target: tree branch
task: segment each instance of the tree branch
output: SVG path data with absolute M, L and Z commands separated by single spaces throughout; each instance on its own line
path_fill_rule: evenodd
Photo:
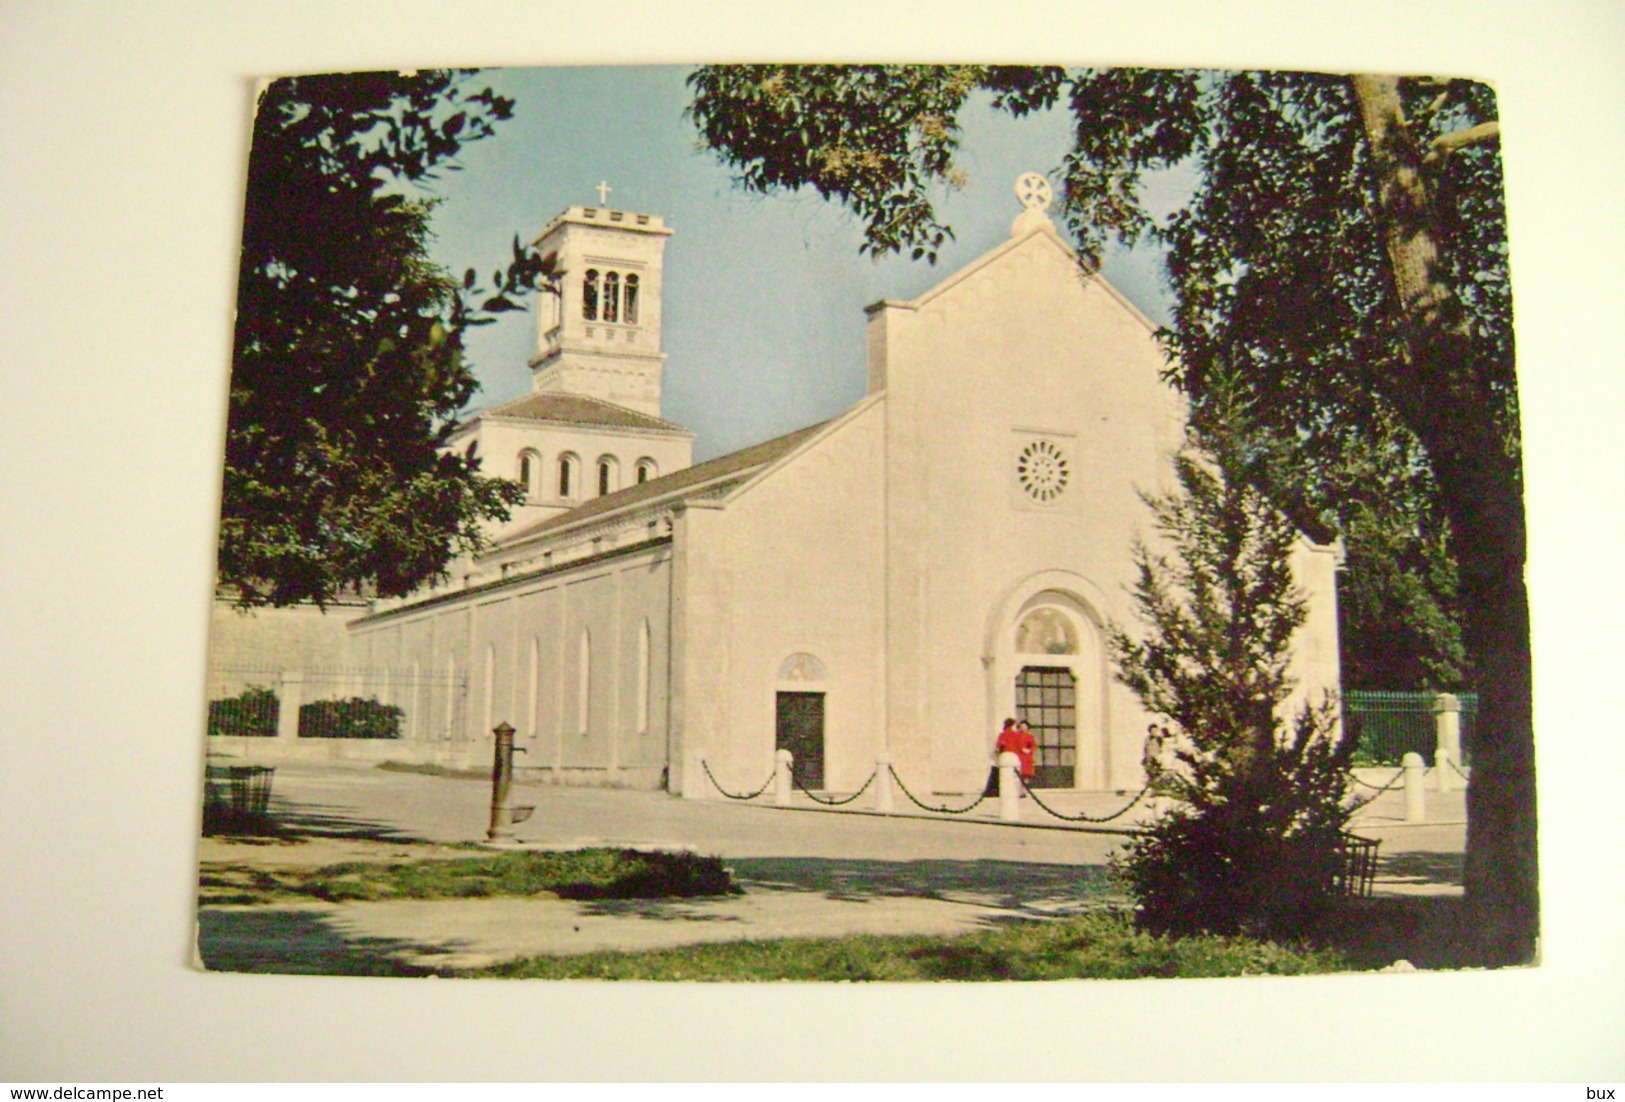
M 1476 143 L 1499 139 L 1499 124 L 1496 119 L 1468 128 L 1451 132 L 1440 136 L 1431 142 L 1431 151 L 1424 160 L 1430 164 L 1443 159 L 1458 149 Z

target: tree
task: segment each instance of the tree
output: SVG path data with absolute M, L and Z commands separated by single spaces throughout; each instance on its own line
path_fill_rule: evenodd
M 976 94 L 1014 115 L 1061 105 L 1073 115 L 1075 142 L 1064 163 L 1064 213 L 1084 264 L 1094 266 L 1106 242 L 1154 235 L 1169 245 L 1169 278 L 1178 303 L 1169 337 L 1169 377 L 1191 398 L 1198 422 L 1216 380 L 1243 386 L 1286 459 L 1253 472 L 1301 525 L 1323 524 L 1346 536 L 1352 557 L 1398 547 L 1395 600 L 1415 602 L 1413 619 L 1437 676 L 1469 666 L 1482 696 L 1469 805 L 1466 899 L 1488 964 L 1529 960 L 1538 930 L 1533 747 L 1521 465 L 1494 93 L 1472 81 L 1292 73 L 1236 73 L 997 66 L 707 67 L 694 73 L 691 115 L 705 140 L 756 190 L 808 186 L 856 211 L 868 226 L 865 248 L 933 259 L 950 231 L 935 218 L 932 190 L 957 184 L 958 117 Z M 1175 164 L 1191 167 L 1198 181 L 1189 202 L 1160 222 L 1145 206 L 1146 174 Z
M 1148 710 L 1172 719 L 1183 730 L 1174 767 L 1152 777 L 1157 789 L 1178 802 L 1133 839 L 1120 863 L 1137 898 L 1139 921 L 1156 932 L 1302 936 L 1311 932 L 1331 901 L 1350 806 L 1344 803 L 1353 745 L 1340 737 L 1335 697 L 1304 703 L 1290 724 L 1282 715 L 1294 686 L 1289 675 L 1292 637 L 1305 620 L 1307 601 L 1292 577 L 1291 554 L 1301 532 L 1256 487 L 1248 469 L 1258 452 L 1233 435 L 1199 438 L 1175 460 L 1179 493 L 1147 498 L 1168 555 L 1137 543 L 1135 603 L 1146 628 L 1141 638 L 1115 623 L 1108 636 L 1120 680 L 1136 692 Z
M 470 272 L 458 283 L 426 257 L 432 201 L 421 191 L 467 142 L 484 139 L 511 113 L 512 103 L 487 89 L 469 89 L 465 72 L 330 74 L 279 79 L 264 90 L 256 116 L 247 181 L 218 559 L 218 581 L 244 606 L 324 602 L 360 589 L 398 596 L 443 573 L 455 554 L 477 546 L 480 522 L 504 519 L 519 493 L 510 483 L 480 475 L 478 456 L 447 454 L 443 443 L 477 385 L 462 356 L 462 330 L 514 305 L 511 296 L 544 283 L 548 265 L 515 242 L 513 263 L 488 293 Z

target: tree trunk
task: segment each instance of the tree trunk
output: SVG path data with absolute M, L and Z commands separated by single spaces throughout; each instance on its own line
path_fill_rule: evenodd
M 1369 145 L 1378 192 L 1376 208 L 1404 321 L 1408 360 L 1379 372 L 1379 386 L 1427 449 L 1451 525 L 1465 615 L 1464 636 L 1480 695 L 1468 809 L 1466 896 L 1469 921 L 1487 964 L 1526 963 L 1535 954 L 1539 927 L 1531 673 L 1526 588 L 1524 519 L 1519 458 L 1502 438 L 1489 376 L 1468 333 L 1459 299 L 1439 269 L 1438 227 L 1421 169 L 1423 155 L 1406 128 L 1396 76 L 1361 75 L 1350 78 Z

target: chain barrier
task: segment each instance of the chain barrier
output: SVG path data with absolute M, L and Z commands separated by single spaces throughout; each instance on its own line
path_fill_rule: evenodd
M 747 801 L 762 795 L 774 783 L 775 774 L 770 774 L 766 782 L 756 791 L 748 795 L 739 795 L 731 793 L 724 789 L 711 772 L 708 763 L 702 757 L 701 762 L 702 768 L 711 782 L 722 795 L 729 799 L 740 801 Z
M 834 807 L 843 806 L 853 802 L 863 795 L 878 776 L 878 768 L 870 776 L 859 789 L 849 796 L 842 798 L 821 798 L 808 789 L 792 772 L 792 784 L 815 803 L 825 806 Z
M 1389 781 L 1380 786 L 1374 785 L 1362 780 L 1351 771 L 1346 772 L 1349 779 L 1362 787 L 1373 790 L 1379 794 L 1389 790 L 1405 777 L 1405 770 L 1402 766 Z
M 1024 790 L 1042 810 L 1063 821 L 1076 822 L 1104 823 L 1112 821 L 1127 813 L 1151 790 L 1154 782 L 1150 781 L 1123 807 L 1113 814 L 1101 817 L 1093 817 L 1084 813 L 1074 816 L 1061 813 L 1046 805 L 1018 770 L 1016 774 Z
M 1404 779 L 1406 771 L 1402 766 L 1389 781 L 1380 787 L 1364 782 L 1351 771 L 1346 774 L 1352 782 L 1360 786 L 1374 790 L 1371 796 L 1355 803 L 1349 808 L 1350 813 L 1358 811 L 1369 805 Z
M 1471 777 L 1466 773 L 1461 770 L 1451 758 L 1447 757 L 1445 759 L 1450 768 L 1464 781 L 1471 784 Z
M 925 804 L 913 795 L 903 783 L 893 767 L 888 764 L 887 768 L 899 788 L 910 801 L 923 810 L 938 813 L 953 815 L 960 815 L 965 814 L 977 807 L 988 798 L 986 792 L 978 796 L 974 802 L 962 809 L 953 809 L 945 806 L 935 807 Z

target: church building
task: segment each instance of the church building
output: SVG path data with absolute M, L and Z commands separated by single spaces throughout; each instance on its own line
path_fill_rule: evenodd
M 374 606 L 348 626 L 350 664 L 467 678 L 467 705 L 418 727 L 418 736 L 465 748 L 470 762 L 489 761 L 492 727 L 515 726 L 520 770 L 559 782 L 661 787 L 693 796 L 754 790 L 771 774 L 777 748 L 793 752 L 798 780 L 815 791 L 853 792 L 885 756 L 911 791 L 952 794 L 980 790 L 1003 717 L 1027 718 L 1040 743 L 1035 786 L 1093 791 L 1138 788 L 1147 713 L 1113 675 L 1105 639 L 1109 622 L 1133 625 L 1131 545 L 1153 533 L 1142 493 L 1167 491 L 1185 428 L 1183 399 L 1160 379 L 1165 361 L 1150 322 L 1099 276 L 1086 274 L 1048 217 L 1048 184 L 1025 176 L 1011 238 L 915 299 L 869 306 L 867 396 L 838 418 L 693 466 L 691 433 L 661 418 L 661 260 L 670 230 L 653 214 L 574 206 L 547 226 L 539 245 L 558 256 L 560 292 L 540 304 L 533 393 L 472 416 L 451 442 L 480 456 L 485 471 L 521 481 L 528 500 L 451 582 Z M 1338 687 L 1334 548 L 1302 540 L 1294 563 L 1311 611 L 1296 640 L 1295 675 L 1302 689 Z

